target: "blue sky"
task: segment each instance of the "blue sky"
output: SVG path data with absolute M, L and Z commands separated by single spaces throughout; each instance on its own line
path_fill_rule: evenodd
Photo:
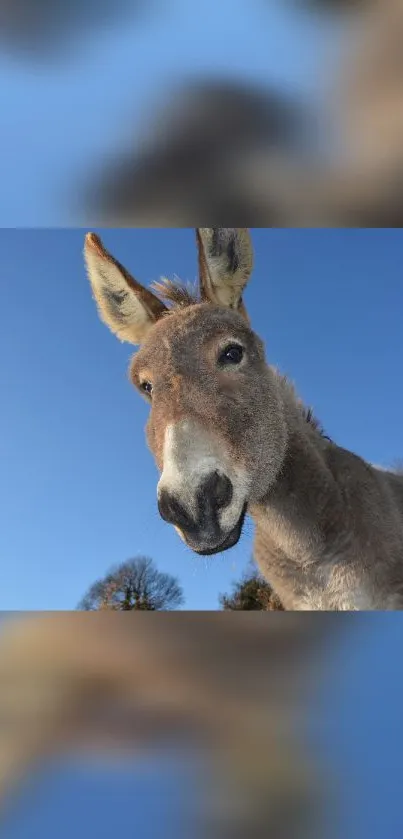
M 143 437 L 148 408 L 127 381 L 127 368 L 132 348 L 119 342 L 98 319 L 84 270 L 82 255 L 84 230 L 4 230 L 0 230 L 0 268 L 5 316 L 0 330 L 2 402 L 0 417 L 0 508 L 2 512 L 0 551 L 2 562 L 2 609 L 73 609 L 88 586 L 111 566 L 141 552 L 152 557 L 161 569 L 179 576 L 189 609 L 216 609 L 219 591 L 227 591 L 241 574 L 252 552 L 252 527 L 249 523 L 240 544 L 229 553 L 205 559 L 190 554 L 173 529 L 159 519 L 156 504 L 157 472 Z M 387 464 L 403 456 L 402 429 L 403 396 L 401 387 L 403 286 L 401 280 L 402 233 L 398 230 L 252 230 L 257 266 L 245 299 L 255 328 L 265 341 L 268 360 L 290 375 L 302 397 L 312 406 L 335 441 L 376 463 Z M 192 229 L 160 229 L 103 231 L 104 244 L 146 284 L 164 274 L 192 281 L 196 275 L 196 256 Z
M 155 0 L 155 10 L 139 19 L 127 15 L 106 29 L 96 27 L 81 36 L 59 59 L 35 63 L 22 53 L 0 52 L 0 99 L 5 117 L 2 123 L 0 226 L 63 226 L 83 223 L 77 217 L 71 218 L 69 210 L 71 198 L 80 179 L 96 170 L 106 154 L 114 154 L 118 145 L 132 142 L 132 132 L 141 128 L 149 101 L 157 101 L 175 83 L 189 74 L 214 76 L 221 75 L 276 85 L 309 96 L 323 84 L 323 63 L 330 62 L 337 42 L 334 25 L 296 11 L 297 4 L 283 0 L 223 0 L 219 3 L 206 0 L 201 14 L 195 14 L 194 4 L 184 0 L 172 0 L 168 5 Z
M 157 766 L 154 760 L 127 763 L 123 770 L 118 763 L 113 770 L 108 765 L 80 762 L 72 760 L 53 764 L 50 772 L 43 772 L 24 793 L 21 807 L 16 808 L 8 817 L 4 827 L 0 822 L 0 837 L 6 839 L 31 839 L 35 837 L 46 839 L 54 837 L 56 823 L 58 839 L 69 839 L 73 836 L 95 835 L 100 839 L 108 839 L 112 836 L 121 835 L 135 836 L 139 839 L 173 839 L 178 836 L 188 835 L 184 828 L 187 809 L 192 804 L 192 775 L 187 765 L 182 764 L 173 756 L 161 756 Z

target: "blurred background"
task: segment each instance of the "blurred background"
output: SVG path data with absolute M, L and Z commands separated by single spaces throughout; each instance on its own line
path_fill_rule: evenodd
M 97 835 L 105 839 L 115 832 L 138 837 L 208 837 L 214 839 L 249 837 L 372 839 L 401 836 L 403 826 L 401 807 L 402 737 L 401 714 L 403 683 L 400 667 L 396 666 L 403 639 L 398 615 L 292 615 L 272 615 L 269 622 L 261 615 L 81 615 L 3 615 L 0 639 L 0 836 L 5 839 L 24 839 Z
M 0 0 L 0 98 L 2 105 L 0 226 L 76 226 L 81 224 L 155 226 L 202 225 L 208 223 L 266 226 L 400 226 L 402 194 L 403 105 L 402 96 L 403 0 L 224 0 L 219 4 L 206 0 L 202 9 L 184 0 L 142 2 L 138 0 L 84 0 L 67 4 L 59 0 Z

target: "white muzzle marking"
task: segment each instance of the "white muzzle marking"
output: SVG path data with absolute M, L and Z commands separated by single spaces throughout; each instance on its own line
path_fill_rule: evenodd
M 220 442 L 200 425 L 192 420 L 186 419 L 168 426 L 165 433 L 163 456 L 163 470 L 157 488 L 158 495 L 164 489 L 174 496 L 183 507 L 196 519 L 198 514 L 197 505 L 197 492 L 201 484 L 214 472 L 226 475 L 231 481 L 233 488 L 233 496 L 230 504 L 219 512 L 219 524 L 224 534 L 230 533 L 238 522 L 248 495 L 248 484 L 245 472 L 233 467 Z

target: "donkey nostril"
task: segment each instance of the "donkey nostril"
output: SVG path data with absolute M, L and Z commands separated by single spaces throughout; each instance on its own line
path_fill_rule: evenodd
M 190 529 L 194 523 L 190 516 L 173 495 L 172 495 L 166 490 L 161 490 L 158 499 L 158 508 L 160 515 L 166 522 L 177 526 L 184 529 Z
M 216 501 L 217 505 L 220 509 L 228 506 L 231 502 L 233 495 L 233 487 L 231 482 L 227 476 L 223 475 L 218 475 L 218 479 L 216 489 Z
M 221 509 L 228 506 L 231 502 L 233 495 L 233 487 L 231 482 L 227 476 L 216 472 L 209 478 L 204 491 L 209 494 L 214 503 L 215 509 Z

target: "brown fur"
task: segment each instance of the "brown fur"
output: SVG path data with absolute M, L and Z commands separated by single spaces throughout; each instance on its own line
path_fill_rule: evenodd
M 140 389 L 144 378 L 152 382 L 153 392 L 147 431 L 148 443 L 161 472 L 161 481 L 193 517 L 205 463 L 230 478 L 235 495 L 220 525 L 219 536 L 208 538 L 200 526 L 191 539 L 184 528 L 177 530 L 194 551 L 207 552 L 207 545 L 216 550 L 236 531 L 243 501 L 256 525 L 255 558 L 264 576 L 273 585 L 286 609 L 403 609 L 403 478 L 390 472 L 380 471 L 327 439 L 312 412 L 304 407 L 287 379 L 266 363 L 263 344 L 250 327 L 240 309 L 242 290 L 236 281 L 228 294 L 229 306 L 217 305 L 214 301 L 176 307 L 169 315 L 149 322 L 149 330 L 131 365 L 131 380 Z M 221 283 L 231 284 L 227 261 L 237 248 L 238 228 L 225 228 L 220 237 L 205 236 L 206 261 L 218 289 Z M 240 366 L 222 369 L 216 361 L 223 346 L 234 341 L 244 347 L 244 357 Z M 174 448 L 166 448 L 171 433 L 176 434 Z M 215 250 L 214 241 L 226 242 L 225 250 Z M 233 269 L 239 279 L 239 263 L 235 259 Z M 132 299 L 137 321 L 138 300 Z M 251 265 L 250 254 L 244 264 Z

